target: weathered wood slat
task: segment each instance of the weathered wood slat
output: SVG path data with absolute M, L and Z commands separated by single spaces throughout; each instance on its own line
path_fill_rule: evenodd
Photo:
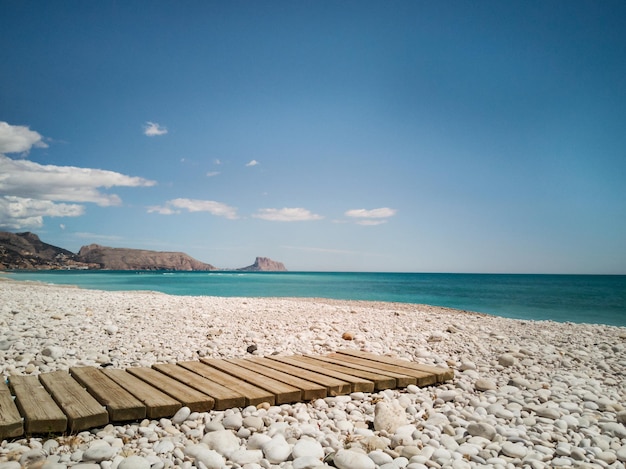
M 143 419 L 146 415 L 146 409 L 145 405 L 122 387 L 103 373 L 98 368 L 92 367 L 71 367 L 70 373 L 96 400 L 106 407 L 111 421 L 118 422 Z
M 405 387 L 412 384 L 414 385 L 418 382 L 416 378 L 405 373 L 401 373 L 396 370 L 387 369 L 383 369 L 383 367 L 379 367 L 377 363 L 370 363 L 357 358 L 345 355 L 333 354 L 328 355 L 330 356 L 324 357 L 330 360 L 334 360 L 338 363 L 342 363 L 348 366 L 358 368 L 362 367 L 365 369 L 377 373 L 379 373 L 391 376 L 396 379 L 396 387 Z
M 215 401 L 214 410 L 224 410 L 235 407 L 243 407 L 245 403 L 245 399 L 243 395 L 231 389 L 214 382 L 191 371 L 175 364 L 155 364 L 153 368 L 181 382 L 190 387 L 198 390 L 212 397 Z
M 143 403 L 146 409 L 146 415 L 148 418 L 155 419 L 173 416 L 182 406 L 180 402 L 150 385 L 144 381 L 123 370 L 119 369 L 106 368 L 102 370 L 105 375 L 117 383 Z
M 341 360 L 345 359 L 352 363 L 368 366 L 379 370 L 384 373 L 387 372 L 403 374 L 415 378 L 415 383 L 419 386 L 424 386 L 431 385 L 436 383 L 436 377 L 434 374 L 395 365 L 390 364 L 383 362 L 373 361 L 347 354 L 332 353 L 328 356 L 332 358 L 337 358 Z
M 151 368 L 130 368 L 125 370 L 91 367 L 75 367 L 70 370 L 71 374 L 61 371 L 34 376 L 18 376 L 10 378 L 10 388 L 0 381 L 0 438 L 20 437 L 25 433 L 51 433 L 67 431 L 76 432 L 104 425 L 109 422 L 119 422 L 149 418 L 172 417 L 184 404 L 193 411 L 222 410 L 267 402 L 271 405 L 314 399 L 360 391 L 369 392 L 416 384 L 422 386 L 453 379 L 454 371 L 355 350 L 341 350 L 326 356 L 305 355 L 257 357 L 225 360 L 204 358 L 199 361 L 182 362 L 177 364 L 156 364 Z
M 436 366 L 420 364 L 402 359 L 398 359 L 381 355 L 378 355 L 366 352 L 349 349 L 339 350 L 336 353 L 349 355 L 370 360 L 376 362 L 381 362 L 421 371 L 435 375 L 436 379 L 436 382 L 441 383 L 450 380 L 454 378 L 454 370 Z
M 68 426 L 69 430 L 74 432 L 105 425 L 109 422 L 108 414 L 101 404 L 96 401 L 88 392 L 65 371 L 56 371 L 54 372 L 41 374 L 39 378 L 41 382 L 68 418 Z
M 239 379 L 220 370 L 211 367 L 201 362 L 195 361 L 179 362 L 178 365 L 190 370 L 206 378 L 238 392 L 244 396 L 245 400 L 245 406 L 251 405 L 256 406 L 267 401 L 270 405 L 275 405 L 275 395 L 266 390 Z
M 10 376 L 10 386 L 16 398 L 15 401 L 21 414 L 24 416 L 24 425 L 25 433 L 29 434 L 52 433 L 58 433 L 65 432 L 68 424 L 68 420 L 66 416 L 43 386 L 41 384 L 36 376 L 28 375 L 30 376 Z
M 159 389 L 189 408 L 193 411 L 202 412 L 208 411 L 213 409 L 215 402 L 213 398 L 195 389 L 191 388 L 176 380 L 154 369 L 143 367 L 137 367 L 135 368 L 128 368 L 127 371 L 138 378 Z
M 0 439 L 10 438 L 22 436 L 24 433 L 24 427 L 23 422 L 17 407 L 13 400 L 12 394 L 4 381 L 0 379 Z
M 267 368 L 266 366 L 257 364 L 245 359 L 231 359 L 230 362 L 238 365 L 257 373 L 283 382 L 287 384 L 302 389 L 302 400 L 310 400 L 327 397 L 327 388 L 318 384 L 271 368 Z
M 321 363 L 326 365 L 330 369 L 350 374 L 373 381 L 375 384 L 375 390 L 392 389 L 396 387 L 396 379 L 392 376 L 383 374 L 379 371 L 375 371 L 370 368 L 363 367 L 359 367 L 355 365 L 349 366 L 349 364 L 323 356 L 304 355 L 303 359 L 304 361 L 319 364 Z M 301 359 L 299 356 L 297 359 Z
M 333 377 L 351 384 L 351 392 L 373 392 L 375 388 L 375 383 L 371 381 L 352 375 L 338 371 L 332 370 L 327 364 L 321 363 L 306 362 L 302 356 L 288 356 L 284 357 L 280 356 L 271 356 L 270 359 L 298 367 L 307 370 Z
M 269 359 L 271 358 L 252 357 L 245 360 L 289 374 L 320 385 L 326 387 L 328 396 L 344 395 L 351 392 L 351 387 L 350 383 L 307 369 L 299 368 L 289 364 Z
M 201 358 L 201 362 L 213 367 L 249 383 L 267 390 L 271 392 L 275 395 L 275 403 L 278 404 L 290 403 L 298 401 L 302 398 L 302 393 L 300 389 L 286 384 L 280 381 L 264 376 L 224 360 Z

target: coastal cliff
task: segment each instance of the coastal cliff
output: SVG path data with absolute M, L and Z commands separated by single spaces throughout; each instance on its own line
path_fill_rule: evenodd
M 210 271 L 221 270 L 210 264 L 199 261 L 182 252 L 166 252 L 125 248 L 115 248 L 92 244 L 81 247 L 77 254 L 65 249 L 42 242 L 36 234 L 29 232 L 18 233 L 6 232 L 0 232 L 0 270 L 158 270 L 185 271 Z M 237 270 L 244 271 L 287 271 L 283 264 L 264 257 L 257 257 L 254 264 Z
M 218 270 L 213 265 L 201 262 L 181 252 L 165 252 L 135 249 L 106 247 L 96 244 L 92 244 L 81 248 L 77 256 L 80 261 L 91 264 L 98 264 L 101 269 L 110 270 L 162 270 L 185 271 L 201 271 Z

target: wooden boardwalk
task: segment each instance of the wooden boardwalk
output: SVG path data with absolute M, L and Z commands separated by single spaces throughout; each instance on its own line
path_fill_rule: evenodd
M 306 355 L 259 357 L 226 360 L 203 358 L 198 361 L 181 362 L 177 364 L 156 364 L 151 368 L 137 367 L 124 370 L 92 367 L 80 367 L 32 376 L 11 376 L 6 383 L 0 381 L 0 439 L 19 437 L 28 434 L 76 432 L 115 423 L 140 420 L 147 417 L 153 419 L 172 417 L 180 407 L 186 406 L 195 411 L 222 410 L 267 402 L 272 405 L 310 400 L 360 391 L 368 392 L 405 387 L 409 385 L 427 386 L 452 379 L 454 375 L 451 370 L 354 350 L 342 350 L 325 356 Z

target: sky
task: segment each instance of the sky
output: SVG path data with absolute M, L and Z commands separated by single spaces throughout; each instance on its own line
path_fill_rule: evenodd
M 293 271 L 367 271 L 626 274 L 626 2 L 609 0 L 499 1 L 323 1 L 37 1 L 0 0 L 0 231 L 35 232 L 43 241 L 76 252 L 85 244 L 182 252 L 223 269 L 251 265 L 257 256 L 271 257 Z

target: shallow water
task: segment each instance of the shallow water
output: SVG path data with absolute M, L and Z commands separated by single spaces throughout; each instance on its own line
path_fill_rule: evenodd
M 153 271 L 55 271 L 51 272 L 18 272 L 9 274 L 10 278 L 80 286 L 84 288 L 107 290 L 153 290 L 175 295 L 266 297 L 314 297 L 349 300 L 362 300 L 428 304 L 486 313 L 505 317 L 532 320 L 552 320 L 562 322 L 594 323 L 626 326 L 626 276 L 576 275 L 484 274 L 384 273 L 300 272 L 175 272 Z

